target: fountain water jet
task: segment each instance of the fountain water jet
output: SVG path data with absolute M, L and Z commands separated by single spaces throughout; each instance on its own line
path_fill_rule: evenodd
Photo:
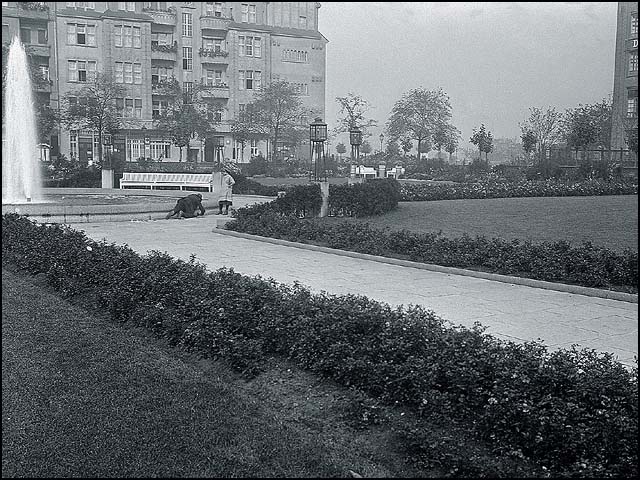
M 2 147 L 2 204 L 18 204 L 42 201 L 40 171 L 35 110 L 33 100 L 31 79 L 25 49 L 18 37 L 14 37 L 10 46 L 7 63 L 7 73 L 4 99 L 5 119 Z

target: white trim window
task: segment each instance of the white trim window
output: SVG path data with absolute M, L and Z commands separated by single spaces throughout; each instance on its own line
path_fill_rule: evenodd
M 627 101 L 627 118 L 637 118 L 638 114 L 638 97 L 633 97 L 635 98 L 628 98 Z
M 306 29 L 308 28 L 307 17 L 305 16 L 299 16 L 299 28 L 302 29 Z
M 182 37 L 193 37 L 193 13 L 183 12 L 182 15 Z
M 193 52 L 192 47 L 188 46 L 184 47 L 183 48 L 183 69 L 186 71 L 192 71 L 193 69 Z
M 78 153 L 78 134 L 76 130 L 72 130 L 69 134 L 69 153 L 71 158 L 73 158 L 77 157 Z
M 241 21 L 245 23 L 256 23 L 256 4 L 241 4 Z
M 250 142 L 250 155 L 253 156 L 258 156 L 259 152 L 258 147 L 258 140 L 252 139 Z
M 222 77 L 222 70 L 215 70 L 207 69 L 205 72 L 204 82 L 206 86 L 220 86 L 223 84 Z
M 115 82 L 118 83 L 139 84 L 138 85 L 142 84 L 142 68 L 141 63 L 121 62 L 115 62 Z
M 638 53 L 637 51 L 635 52 L 631 52 L 629 55 L 629 64 L 628 62 L 629 73 L 636 72 L 638 71 Z
M 168 100 L 152 100 L 152 118 L 159 118 L 167 114 L 168 110 Z
M 141 48 L 141 27 L 139 26 L 122 24 L 124 25 L 115 25 L 114 28 L 115 46 L 118 47 Z
M 70 8 L 81 8 L 86 10 L 87 9 L 95 9 L 95 2 L 66 2 L 66 6 Z
M 157 84 L 161 82 L 166 81 L 171 77 L 173 77 L 173 67 L 156 66 L 152 66 L 151 74 L 152 84 Z
M 223 48 L 223 40 L 218 38 L 213 38 L 203 37 L 202 42 L 203 48 L 208 50 L 212 50 L 215 52 L 220 52 L 224 51 Z
M 67 39 L 69 45 L 88 46 L 96 46 L 96 26 L 94 25 L 69 23 L 67 26 Z
M 241 56 L 250 56 L 258 58 L 261 57 L 261 37 L 245 36 L 243 35 L 238 37 L 239 41 L 239 52 Z
M 256 90 L 261 88 L 261 71 L 245 70 L 239 70 L 239 86 L 241 90 Z
M 135 12 L 135 6 L 136 2 L 118 2 L 118 10 Z
M 171 157 L 171 142 L 166 141 L 162 140 L 150 140 L 150 152 L 151 158 L 160 161 L 165 160 L 169 160 Z
M 144 157 L 144 139 L 133 139 L 127 139 L 127 161 L 134 161 L 141 157 Z
M 638 20 L 637 13 L 631 15 L 630 28 L 630 36 L 637 36 L 638 34 Z
M 83 83 L 95 81 L 97 61 L 75 60 L 68 60 L 68 70 L 69 82 L 81 82 Z

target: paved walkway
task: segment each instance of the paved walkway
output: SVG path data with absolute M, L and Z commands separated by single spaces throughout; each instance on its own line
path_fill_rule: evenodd
M 214 228 L 219 217 L 208 214 L 197 219 L 93 223 L 76 224 L 74 228 L 83 230 L 93 239 L 128 245 L 139 253 L 157 250 L 187 260 L 192 253 L 212 270 L 222 267 L 231 267 L 238 273 L 274 279 L 285 284 L 297 281 L 313 290 L 339 294 L 358 294 L 394 305 L 420 304 L 455 324 L 471 326 L 476 320 L 488 327 L 487 332 L 500 338 L 516 341 L 541 340 L 551 349 L 568 348 L 573 344 L 614 354 L 620 362 L 635 366 L 634 356 L 638 356 L 638 304 L 628 302 L 517 285 L 468 276 L 443 273 L 281 245 L 230 235 Z

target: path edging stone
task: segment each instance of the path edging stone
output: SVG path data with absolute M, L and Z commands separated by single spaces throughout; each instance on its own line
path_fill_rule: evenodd
M 264 242 L 343 256 L 420 269 L 455 275 L 468 276 L 489 280 L 569 293 L 634 303 L 638 304 L 638 295 L 634 294 L 574 285 L 550 282 L 540 280 L 497 274 L 411 261 L 356 252 L 302 243 L 227 230 L 220 228 L 215 228 L 211 231 L 215 233 Z

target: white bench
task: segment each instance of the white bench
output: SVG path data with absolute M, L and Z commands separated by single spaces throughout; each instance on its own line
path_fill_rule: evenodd
M 154 190 L 154 187 L 167 186 L 177 187 L 181 190 L 187 187 L 202 187 L 207 188 L 209 192 L 214 191 L 210 182 L 211 178 L 211 174 L 173 173 L 152 173 L 124 172 L 120 184 L 120 189 L 124 189 L 127 187 L 149 187 Z

